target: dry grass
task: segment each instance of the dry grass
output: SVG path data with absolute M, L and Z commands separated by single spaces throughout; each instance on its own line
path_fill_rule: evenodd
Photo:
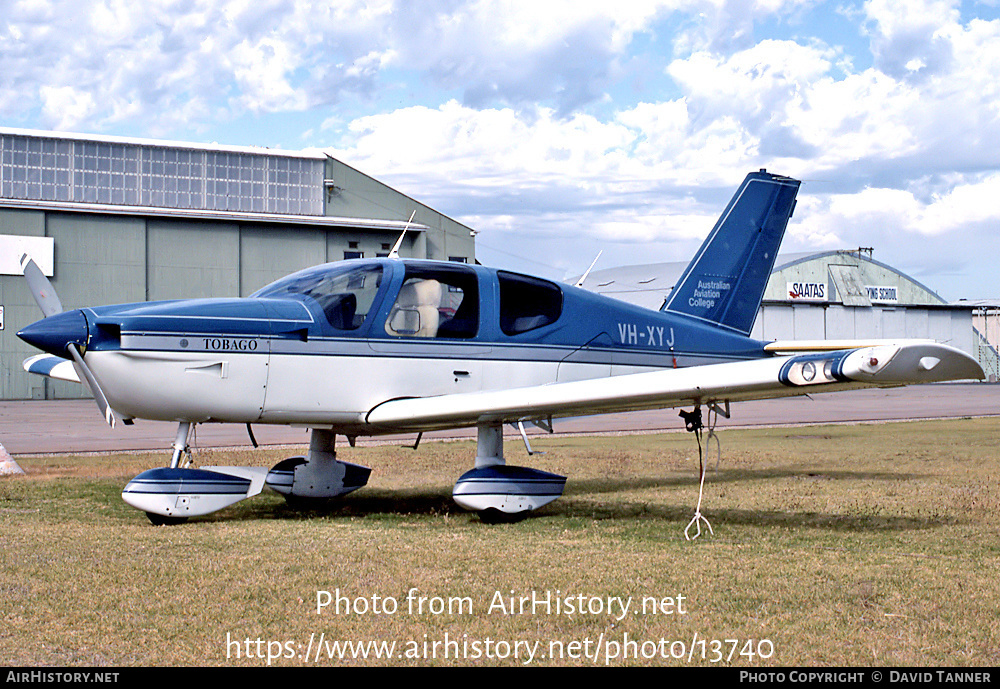
M 703 510 L 716 532 L 689 543 L 682 534 L 697 501 L 697 449 L 690 434 L 534 440 L 532 445 L 548 453 L 528 458 L 511 442 L 507 461 L 569 475 L 566 496 L 518 524 L 489 526 L 454 506 L 449 494 L 455 478 L 471 466 L 473 443 L 424 443 L 417 452 L 395 447 L 343 448 L 341 458 L 374 467 L 370 486 L 319 512 L 295 513 L 271 493 L 183 526 L 156 528 L 120 500 L 120 489 L 133 474 L 164 462 L 156 455 L 18 459 L 28 476 L 0 481 L 0 662 L 7 665 L 265 665 L 256 655 L 295 653 L 273 664 L 301 664 L 310 640 L 397 641 L 397 654 L 416 649 L 418 658 L 321 660 L 321 664 L 518 664 L 512 642 L 539 643 L 533 664 L 591 664 L 586 658 L 551 658 L 550 641 L 593 653 L 599 640 L 636 640 L 639 656 L 662 639 L 655 658 L 613 658 L 611 664 L 712 664 L 712 640 L 739 639 L 732 665 L 1000 665 L 1000 419 L 723 432 L 721 470 L 708 476 Z M 487 614 L 493 596 L 556 592 L 566 596 L 603 597 L 684 597 L 685 614 L 572 614 Z M 317 590 L 339 591 L 353 599 L 393 598 L 400 606 L 395 614 L 316 614 Z M 473 609 L 409 615 L 405 598 L 412 587 L 428 598 L 466 598 Z M 272 464 L 291 452 L 202 452 L 199 464 Z M 774 644 L 769 659 L 739 655 L 748 639 Z M 691 660 L 669 658 L 674 640 L 696 649 Z M 457 640 L 428 659 L 434 641 Z M 714 647 L 728 656 L 732 644 Z

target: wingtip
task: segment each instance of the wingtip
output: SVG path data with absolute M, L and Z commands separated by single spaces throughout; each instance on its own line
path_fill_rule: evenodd
M 845 371 L 850 379 L 879 383 L 897 382 L 901 384 L 982 380 L 985 376 L 982 368 L 975 358 L 963 351 L 948 345 L 933 343 L 915 343 L 899 345 L 884 345 L 855 350 L 845 362 Z

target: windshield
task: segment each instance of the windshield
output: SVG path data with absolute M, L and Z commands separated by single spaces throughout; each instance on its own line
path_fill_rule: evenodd
M 268 285 L 254 293 L 252 297 L 280 298 L 292 295 L 303 295 L 312 299 L 322 308 L 327 320 L 332 327 L 339 330 L 355 330 L 363 324 L 373 303 L 382 279 L 382 267 L 378 265 L 352 265 L 346 264 L 329 264 L 297 272 Z

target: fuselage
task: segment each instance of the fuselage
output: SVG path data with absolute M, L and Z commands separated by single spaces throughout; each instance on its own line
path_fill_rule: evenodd
M 80 344 L 112 407 L 124 416 L 158 420 L 296 424 L 326 427 L 351 436 L 384 432 L 365 423 L 367 412 L 385 400 L 521 387 L 764 357 L 763 343 L 688 315 L 648 310 L 573 287 L 505 271 L 448 262 L 377 259 L 338 262 L 304 270 L 269 285 L 248 298 L 165 301 L 85 308 L 40 321 L 20 333 L 30 343 L 64 357 L 66 342 Z

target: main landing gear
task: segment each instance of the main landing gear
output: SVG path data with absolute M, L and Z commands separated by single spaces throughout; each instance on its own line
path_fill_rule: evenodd
M 207 515 L 260 493 L 266 486 L 286 497 L 289 502 L 304 504 L 345 494 L 365 485 L 370 475 L 370 468 L 336 460 L 335 433 L 327 430 L 313 428 L 308 455 L 288 458 L 269 470 L 263 467 L 210 466 L 197 469 L 182 465 L 182 459 L 190 456 L 189 439 L 192 423 L 180 422 L 174 442 L 170 466 L 146 471 L 133 478 L 122 491 L 122 498 L 126 503 L 146 513 L 151 522 L 156 525 L 180 524 L 190 517 Z
M 269 470 L 259 467 L 212 466 L 190 468 L 190 445 L 191 423 L 183 422 L 178 425 L 169 466 L 148 470 L 135 477 L 123 488 L 122 497 L 126 503 L 146 513 L 152 523 L 158 525 L 180 524 L 191 517 L 207 515 L 260 493 L 265 486 L 284 496 L 291 505 L 299 508 L 351 492 L 367 484 L 371 470 L 367 467 L 337 460 L 335 446 L 335 434 L 332 430 L 312 429 L 308 455 L 287 458 Z M 529 512 L 545 505 L 562 495 L 567 478 L 552 473 L 505 464 L 501 423 L 485 423 L 478 426 L 477 449 L 474 468 L 462 475 L 455 484 L 452 496 L 461 507 L 478 513 L 485 523 L 511 522 L 521 519 Z M 533 454 L 522 425 L 518 425 L 528 453 Z M 549 429 L 543 421 L 536 425 Z
M 268 472 L 265 483 L 268 487 L 284 496 L 289 504 L 297 508 L 307 507 L 319 501 L 347 494 L 367 484 L 371 472 L 370 468 L 336 459 L 335 443 L 336 435 L 332 430 L 312 429 L 308 455 L 288 458 L 279 463 Z
M 529 512 L 551 502 L 563 494 L 566 477 L 538 470 L 505 464 L 504 460 L 502 426 L 498 423 L 489 423 L 478 426 L 475 468 L 462 475 L 454 486 L 453 497 L 457 504 L 466 509 L 479 512 L 481 519 L 487 523 L 510 522 L 524 518 Z M 530 452 L 530 446 L 521 426 L 522 435 Z

